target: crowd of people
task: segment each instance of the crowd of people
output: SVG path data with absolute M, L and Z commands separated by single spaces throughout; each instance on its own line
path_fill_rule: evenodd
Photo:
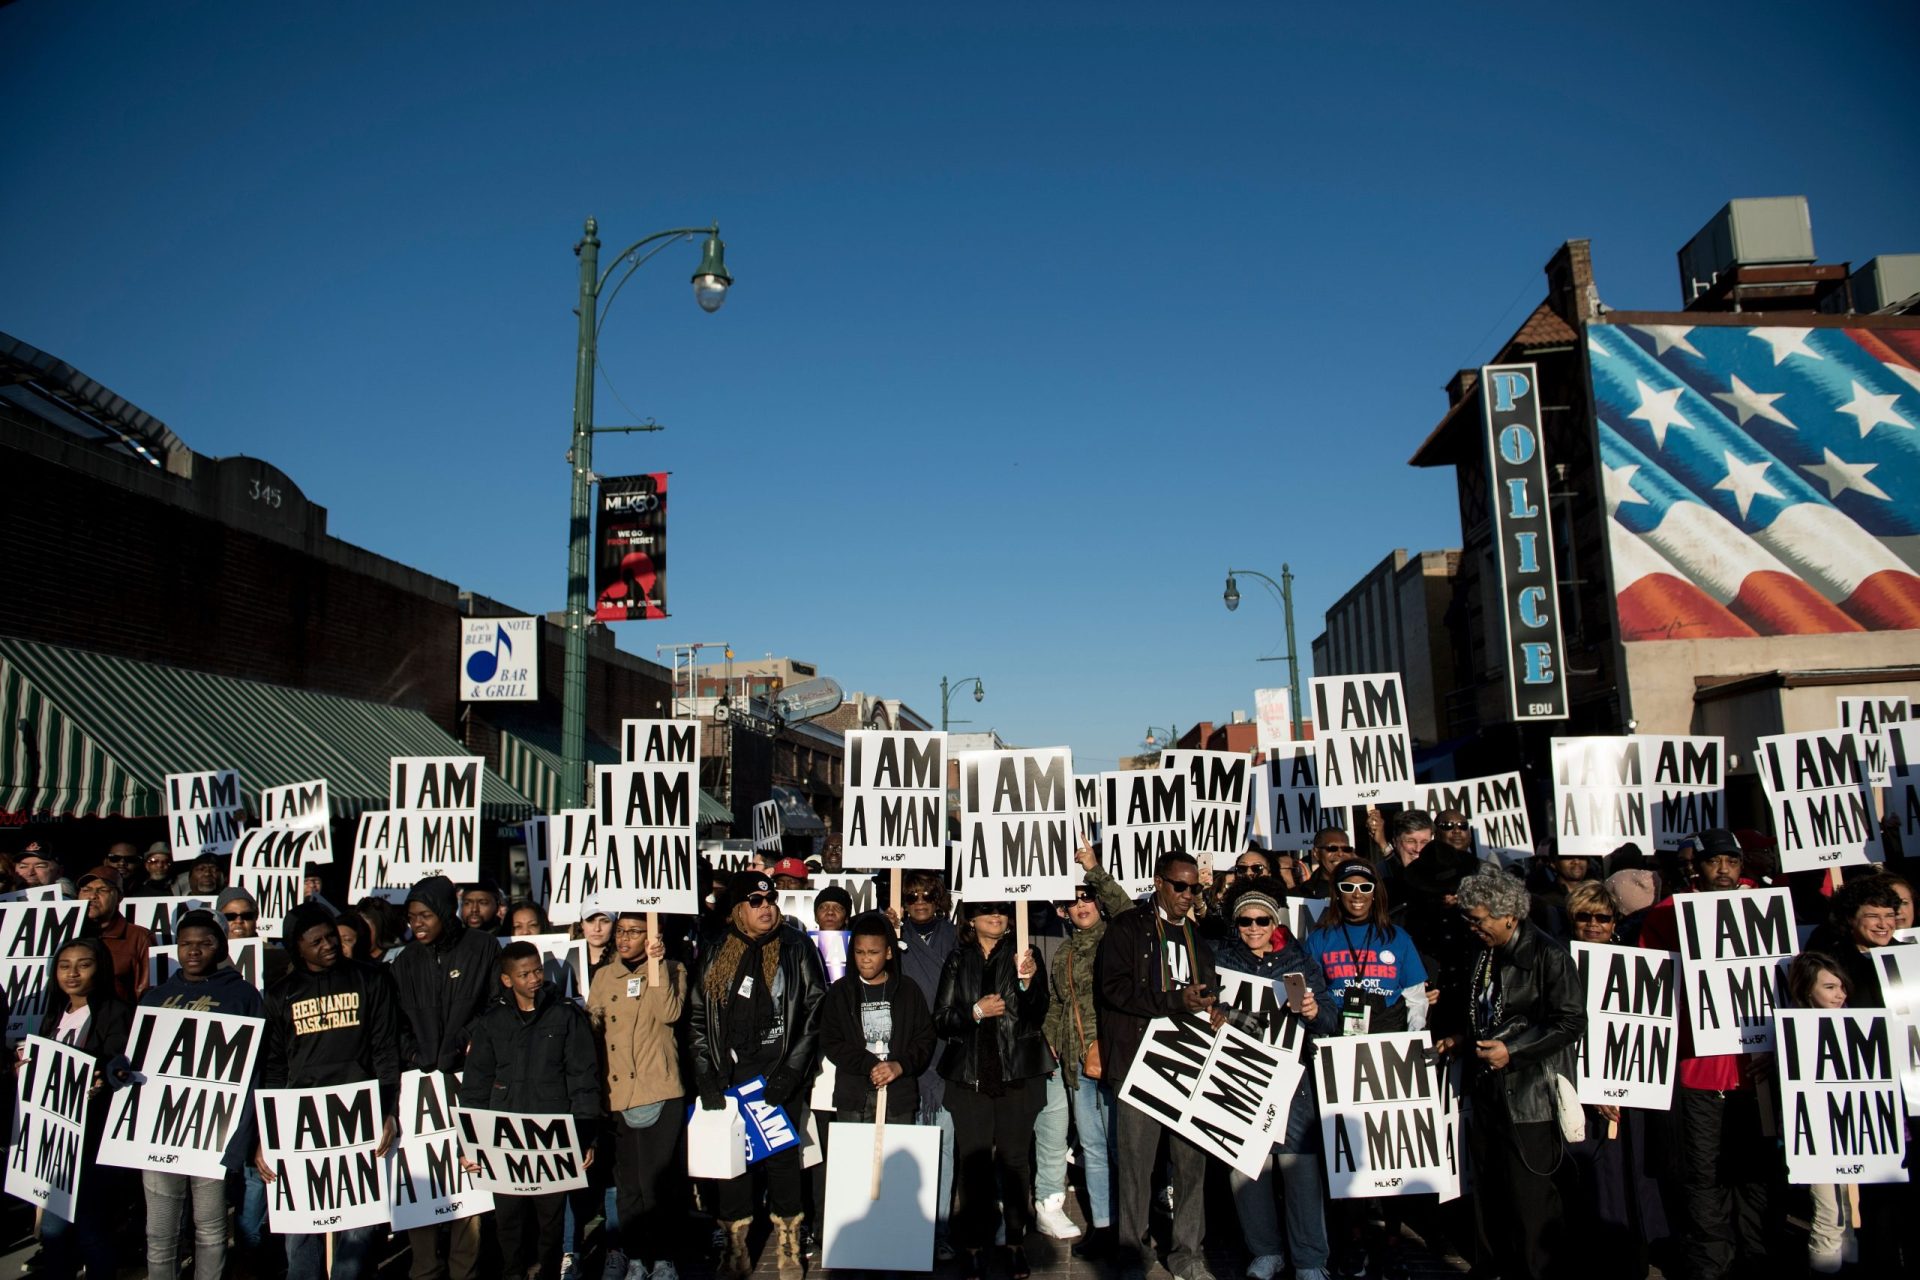
M 1511 868 L 1477 858 L 1465 817 L 1404 810 L 1362 825 L 1362 843 L 1330 827 L 1299 852 L 1249 849 L 1209 872 L 1189 853 L 1163 854 L 1144 897 L 1129 897 L 1083 844 L 1081 883 L 1063 903 L 952 902 L 944 875 L 906 872 L 898 899 L 857 914 L 844 887 L 820 890 L 803 919 L 781 909 L 817 869 L 770 853 L 735 871 L 702 866 L 704 909 L 697 918 L 592 913 L 571 928 L 586 950 L 577 1000 L 554 984 L 530 938 L 551 931 L 540 904 L 509 900 L 496 885 L 423 878 L 399 906 L 377 898 L 338 910 L 315 892 L 286 915 L 255 987 L 230 964 L 230 943 L 257 935 L 260 908 L 209 858 L 179 869 L 164 846 L 117 845 L 75 881 L 37 844 L 0 863 L 0 888 L 64 886 L 87 903 L 84 932 L 51 955 L 42 1036 L 78 1047 L 99 1063 L 96 1091 L 117 1087 L 136 1003 L 264 1018 L 259 1086 L 309 1090 L 376 1081 L 385 1113 L 382 1150 L 399 1137 L 402 1073 L 446 1072 L 463 1106 L 574 1117 L 589 1156 L 588 1190 L 496 1198 L 493 1212 L 405 1233 L 414 1280 L 499 1274 L 673 1280 L 683 1263 L 735 1280 L 754 1270 L 758 1240 L 784 1280 L 801 1280 L 817 1253 L 824 1181 L 792 1146 L 725 1180 L 686 1178 L 689 1110 L 722 1110 L 728 1090 L 762 1080 L 763 1098 L 824 1139 L 829 1119 L 937 1126 L 941 1136 L 935 1255 L 965 1277 L 1028 1277 L 1034 1231 L 1137 1280 L 1162 1262 L 1176 1280 L 1212 1280 L 1208 1259 L 1239 1251 L 1249 1280 L 1407 1274 L 1412 1240 L 1461 1252 L 1482 1276 L 1643 1278 L 1652 1258 L 1690 1280 L 1912 1268 L 1912 1184 L 1863 1187 L 1857 1202 L 1833 1187 L 1789 1187 L 1768 1096 L 1769 1057 L 1696 1055 L 1682 1034 L 1673 1107 L 1665 1112 L 1588 1106 L 1583 1138 L 1569 1135 L 1567 1089 L 1588 1017 L 1568 941 L 1675 949 L 1675 895 L 1788 885 L 1815 932 L 1787 975 L 1791 1002 L 1815 1009 L 1883 1003 L 1872 952 L 1914 925 L 1914 890 L 1893 868 L 1854 869 L 1844 881 L 1780 875 L 1758 843 L 1717 828 L 1657 857 L 1628 844 L 1604 859 L 1544 856 Z M 1269 1039 L 1426 1031 L 1439 1058 L 1460 1064 L 1468 1194 L 1449 1205 L 1430 1195 L 1330 1198 L 1313 1071 L 1304 1073 L 1259 1175 L 1230 1170 L 1144 1109 L 1115 1101 L 1154 1019 L 1191 1014 Z M 265 1212 L 273 1174 L 246 1124 L 224 1153 L 225 1179 L 87 1165 L 74 1215 L 41 1215 L 42 1274 L 113 1276 L 123 1206 L 143 1201 L 147 1274 L 178 1275 L 184 1235 L 195 1275 L 361 1276 L 375 1266 L 385 1227 L 275 1238 Z M 126 918 L 128 896 L 203 894 L 215 905 L 178 917 L 171 976 L 150 987 L 147 932 Z M 1222 1001 L 1222 972 L 1288 985 L 1286 997 L 1255 1013 Z M 844 951 L 821 952 L 825 934 L 845 934 Z

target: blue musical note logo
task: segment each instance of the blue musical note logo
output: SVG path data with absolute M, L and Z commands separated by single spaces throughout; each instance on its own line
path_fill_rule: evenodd
M 500 650 L 504 647 L 509 654 L 513 650 L 508 634 L 502 626 L 496 625 L 496 641 L 493 649 L 477 651 L 468 658 L 465 669 L 469 678 L 477 684 L 485 684 L 493 679 L 500 666 Z

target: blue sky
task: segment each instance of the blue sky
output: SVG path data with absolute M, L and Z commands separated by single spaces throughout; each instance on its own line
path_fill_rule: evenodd
M 1348 6 L 1248 5 L 417 5 L 70 4 L 27 0 L 2 8 L 0 328 L 59 355 L 167 422 L 200 452 L 265 457 L 329 509 L 332 533 L 531 611 L 562 607 L 577 237 L 592 212 L 609 252 L 662 227 L 721 222 L 737 287 L 720 315 L 700 314 L 688 288 L 696 247 L 671 247 L 630 282 L 602 335 L 601 422 L 656 416 L 669 432 L 599 441 L 599 472 L 673 471 L 668 621 L 619 627 L 624 648 L 698 639 L 813 660 L 844 683 L 937 712 L 939 676 L 983 675 L 989 695 L 971 717 L 1021 744 L 1071 744 L 1084 772 L 1134 751 L 1145 725 L 1223 719 L 1285 673 L 1280 608 L 1254 586 L 1233 615 L 1219 601 L 1225 568 L 1293 569 L 1303 656 L 1328 604 L 1389 551 L 1458 544 L 1452 475 L 1403 465 L 1442 411 L 1450 373 L 1486 359 L 1543 292 L 1541 267 L 1564 238 L 1591 237 L 1602 298 L 1617 308 L 1677 306 L 1674 253 L 1729 197 L 1805 193 L 1823 260 L 1920 250 L 1920 135 L 1907 87 L 1920 24 L 1911 5 Z

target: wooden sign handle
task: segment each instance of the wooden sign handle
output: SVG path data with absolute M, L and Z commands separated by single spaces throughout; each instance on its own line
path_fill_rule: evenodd
M 660 961 L 649 956 L 647 978 L 649 986 L 658 989 L 661 983 Z M 658 913 L 650 910 L 645 914 L 649 945 L 659 936 Z
M 1014 902 L 1016 925 L 1016 961 L 1027 953 L 1031 944 L 1029 918 L 1026 902 Z
M 904 930 L 907 920 L 903 895 L 903 869 L 895 865 L 889 872 L 889 901 L 899 918 L 899 927 Z
M 1861 1226 L 1861 1219 L 1858 1184 L 1844 1184 L 1849 1211 L 1851 1227 L 1858 1232 Z
M 1607 1135 L 1608 1140 L 1617 1140 L 1619 1125 L 1617 1120 L 1608 1120 Z
M 882 1085 L 877 1089 L 870 1190 L 870 1200 L 877 1201 L 880 1197 L 885 1122 L 886 1118 L 888 1085 Z
M 1838 890 L 1844 883 L 1844 868 L 1839 865 L 1835 865 L 1830 869 L 1833 889 Z

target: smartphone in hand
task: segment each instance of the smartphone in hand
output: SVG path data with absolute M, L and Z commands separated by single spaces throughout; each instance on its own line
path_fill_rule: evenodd
M 1308 988 L 1304 974 L 1297 972 L 1281 975 L 1286 991 L 1288 1009 L 1297 1014 L 1301 1014 Z

